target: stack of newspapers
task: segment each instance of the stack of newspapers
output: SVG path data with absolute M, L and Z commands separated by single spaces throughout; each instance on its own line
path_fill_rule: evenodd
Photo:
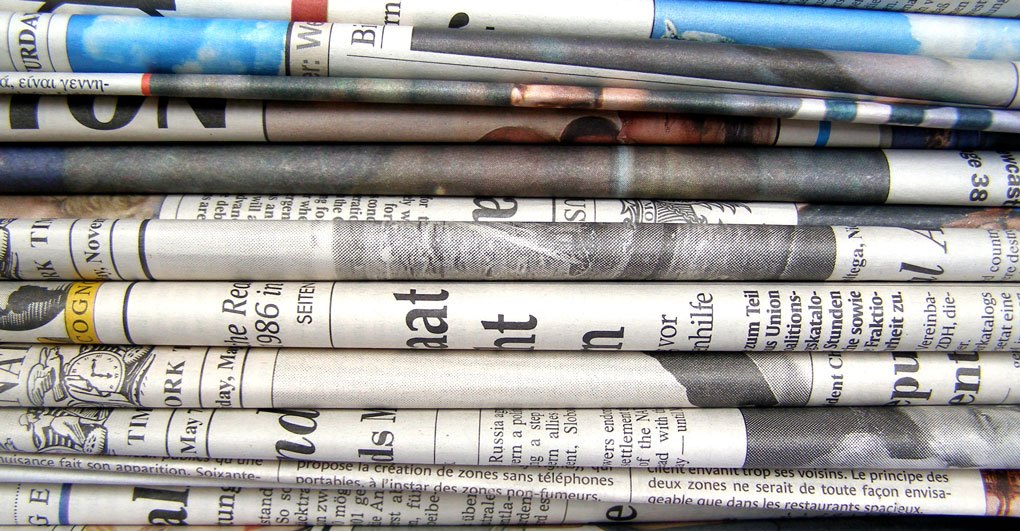
M 1020 515 L 1020 127 L 1020 0 L 805 0 L 770 3 L 702 0 L 0 0 L 0 149 L 0 525 L 462 525 L 617 524 L 730 520 L 775 528 L 777 519 L 836 517 L 864 529 L 891 516 L 1000 517 Z M 949 526 L 961 521 L 917 518 L 896 525 Z

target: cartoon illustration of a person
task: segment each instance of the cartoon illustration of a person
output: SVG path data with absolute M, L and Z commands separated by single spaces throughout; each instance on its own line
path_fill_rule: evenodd
M 25 430 L 22 434 L 26 440 L 16 441 L 10 438 L 0 445 L 4 450 L 43 453 L 74 453 L 97 454 L 104 453 L 107 447 L 108 432 L 103 424 L 111 411 L 104 409 L 60 408 L 30 408 L 19 419 L 19 425 Z

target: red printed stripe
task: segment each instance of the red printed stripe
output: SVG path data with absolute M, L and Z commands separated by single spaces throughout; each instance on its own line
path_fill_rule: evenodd
M 292 9 L 291 20 L 305 22 L 327 22 L 327 11 L 329 0 L 292 0 Z
M 142 95 L 147 96 L 151 96 L 150 83 L 151 74 L 147 73 L 142 75 L 141 82 L 141 91 Z

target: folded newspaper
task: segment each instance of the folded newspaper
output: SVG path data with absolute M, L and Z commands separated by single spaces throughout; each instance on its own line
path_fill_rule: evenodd
M 477 496 L 505 496 L 587 503 L 623 504 L 640 515 L 642 506 L 664 510 L 717 508 L 730 519 L 774 509 L 787 518 L 819 515 L 878 514 L 952 514 L 1014 516 L 1016 493 L 1016 470 L 790 469 L 667 468 L 643 469 L 527 467 L 470 467 L 451 465 L 405 465 L 246 460 L 162 459 L 109 456 L 60 456 L 33 454 L 0 454 L 0 482 L 76 483 L 86 485 L 185 487 L 211 487 L 287 489 L 343 488 L 371 496 L 380 490 Z
M 797 284 L 701 283 L 341 282 L 7 282 L 0 282 L 0 342 L 362 348 L 627 351 L 1011 351 L 1020 348 L 1016 322 L 1020 285 L 977 283 L 801 283 Z
M 982 19 L 872 11 L 854 11 L 795 6 L 751 5 L 730 1 L 662 0 L 633 0 L 625 3 L 608 0 L 518 0 L 511 4 L 493 2 L 460 4 L 455 2 L 362 0 L 264 0 L 257 2 L 238 0 L 192 0 L 129 2 L 122 0 L 51 1 L 33 0 L 5 0 L 0 2 L 0 10 L 186 17 L 293 20 L 308 22 L 342 22 L 387 25 L 412 25 L 424 28 L 447 28 L 491 34 L 532 33 L 567 36 L 728 42 L 794 48 L 814 48 L 955 57 L 1020 59 L 1020 22 L 1012 20 Z
M 966 0 L 948 0 L 941 2 L 919 2 L 915 0 L 887 0 L 881 3 L 862 0 L 747 0 L 779 4 L 808 5 L 862 9 L 874 9 L 946 15 L 979 16 L 1010 18 L 1020 17 L 1020 3 L 1015 0 L 998 0 L 994 2 L 981 1 L 973 2 Z
M 1020 234 L 1012 230 L 954 228 L 923 230 L 888 227 L 621 223 L 369 221 L 257 221 L 58 219 L 0 219 L 0 279 L 166 280 L 605 280 L 968 281 L 1007 282 L 1020 280 Z
M 1020 406 L 959 406 L 784 408 L 487 409 L 250 409 L 0 408 L 0 449 L 9 452 L 65 453 L 179 457 L 282 459 L 410 464 L 535 465 L 566 467 L 653 467 L 932 468 L 1020 468 L 1020 450 L 1014 443 L 1020 431 Z M 165 385 L 175 385 L 181 376 L 169 367 Z
M 21 196 L 0 196 L 0 218 L 101 218 L 225 220 L 331 220 L 478 221 L 670 223 L 887 226 L 917 229 L 935 229 L 947 227 L 1001 229 L 1020 229 L 1020 209 L 930 206 L 860 205 L 622 199 L 407 196 L 274 195 L 258 194 L 175 195 L 163 196 L 121 195 Z
M 849 531 L 910 530 L 929 531 L 954 531 L 973 524 L 973 518 L 969 516 L 908 516 L 896 515 L 872 516 L 861 515 L 857 516 L 844 516 L 839 519 L 840 530 Z M 805 531 L 832 524 L 832 519 L 823 517 L 785 518 L 781 517 L 744 519 L 740 520 L 741 528 L 750 531 Z M 733 524 L 731 519 L 713 520 L 684 520 L 672 522 L 629 522 L 626 528 L 636 531 L 729 531 Z M 282 531 L 354 531 L 365 526 L 269 525 L 236 525 L 230 524 L 205 526 L 189 524 L 193 531 L 243 531 Z M 50 531 L 173 531 L 173 526 L 148 524 L 122 525 L 87 525 L 55 525 L 47 526 Z M 609 521 L 578 524 L 557 524 L 557 529 L 561 531 L 609 531 L 618 529 L 619 525 Z M 486 526 L 489 531 L 529 531 L 544 527 L 541 523 L 509 526 L 501 525 Z M 1013 522 L 1006 519 L 994 519 L 983 525 L 983 529 L 1011 531 Z M 8 531 L 32 531 L 38 527 L 27 525 L 23 526 L 2 526 Z M 412 526 L 397 525 L 386 528 L 395 530 L 412 528 Z
M 752 94 L 734 94 L 688 90 L 645 89 L 450 80 L 323 77 L 299 77 L 188 74 L 58 73 L 32 72 L 0 72 L 0 94 L 26 95 L 12 102 L 12 124 L 29 122 L 39 103 L 32 95 L 141 96 L 354 102 L 432 105 L 457 105 L 561 108 L 751 116 L 803 120 L 915 126 L 949 129 L 948 135 L 963 135 L 964 130 L 1011 132 L 1020 132 L 1020 115 L 1015 111 L 1000 109 L 921 105 L 887 101 L 877 102 Z M 75 122 L 115 124 L 124 120 L 123 110 L 118 122 L 93 119 L 87 112 L 75 114 Z M 945 140 L 932 139 L 931 147 L 948 147 Z M 88 100 L 77 99 L 74 104 L 87 106 Z M 167 116 L 175 110 L 166 105 Z
M 439 354 L 404 350 L 382 351 L 319 349 L 260 349 L 233 347 L 146 347 L 0 344 L 0 407 L 81 407 L 283 408 L 374 407 L 418 408 L 569 407 L 692 407 L 1015 404 L 1020 399 L 1014 389 L 1020 385 L 1020 354 L 1007 352 L 959 352 L 937 353 L 892 352 L 682 353 L 602 352 L 596 356 L 574 352 L 518 352 L 450 351 Z M 168 368 L 174 368 L 173 385 L 167 385 Z
M 0 12 L 0 71 L 54 71 L 84 73 L 186 73 L 413 78 L 577 84 L 652 89 L 711 89 L 742 93 L 864 99 L 900 98 L 916 103 L 942 102 L 993 107 L 1017 107 L 1018 70 L 1010 60 L 983 60 L 790 48 L 781 49 L 711 42 L 540 36 L 508 33 L 479 33 L 389 25 L 151 17 L 133 17 Z
M 166 141 L 235 142 L 474 142 L 595 144 L 756 145 L 839 147 L 1007 149 L 1017 146 L 1020 135 L 1013 134 L 839 122 L 690 114 L 596 110 L 519 108 L 487 106 L 416 105 L 246 100 L 162 98 L 15 95 L 0 98 L 0 115 L 8 114 L 7 120 L 0 120 L 0 142 L 111 141 L 153 142 Z
M 356 194 L 621 198 L 762 201 L 799 201 L 817 203 L 922 204 L 980 207 L 1014 207 L 1020 204 L 1020 164 L 1013 152 L 907 150 L 719 147 L 621 146 L 366 144 L 362 145 L 313 144 L 92 145 L 50 145 L 34 146 L 0 146 L 0 179 L 7 194 L 157 193 Z
M 160 524 L 173 525 L 279 525 L 298 524 L 376 526 L 385 525 L 538 525 L 597 522 L 638 522 L 775 517 L 783 514 L 777 510 L 770 510 L 629 503 L 605 503 L 552 498 L 543 496 L 523 497 L 437 492 L 392 492 L 338 489 L 166 487 L 151 486 L 140 480 L 128 485 L 92 485 L 79 482 L 57 483 L 0 483 L 0 525 Z M 800 511 L 808 515 L 823 514 L 819 511 Z M 83 479 L 92 475 L 77 474 Z

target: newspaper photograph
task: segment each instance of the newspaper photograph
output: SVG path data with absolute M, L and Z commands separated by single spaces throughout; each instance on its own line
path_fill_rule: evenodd
M 78 280 L 541 280 L 564 281 L 624 280 L 949 281 L 1007 282 L 1020 280 L 1020 256 L 1010 251 L 1020 247 L 1020 234 L 1012 230 L 954 228 L 923 230 L 888 227 L 844 227 L 678 223 L 439 222 L 433 221 L 250 221 L 87 219 L 0 219 L 0 279 Z
M 591 85 L 649 89 L 701 88 L 731 92 L 874 100 L 886 97 L 907 99 L 914 103 L 940 102 L 995 107 L 1017 107 L 1018 69 L 1009 61 L 787 48 L 776 54 L 776 48 L 665 39 L 643 40 L 541 36 L 496 32 L 483 34 L 446 29 L 423 29 L 410 26 L 152 17 L 134 17 L 32 13 L 10 13 L 0 17 L 0 51 L 0 70 L 24 72 L 46 71 L 88 73 L 174 73 L 376 77 Z M 22 56 L 20 41 L 36 43 Z M 173 35 L 173 47 L 166 44 L 165 35 Z
M 1020 287 L 1016 284 L 943 283 L 799 283 L 795 284 L 701 283 L 355 282 L 17 282 L 0 282 L 0 342 L 163 345 L 364 348 L 444 350 L 714 351 L 1010 351 L 1020 349 L 1016 321 Z
M 802 5 L 864 9 L 875 9 L 944 15 L 977 16 L 1007 18 L 1020 18 L 1020 3 L 1015 0 L 997 0 L 993 2 L 973 2 L 966 0 L 947 0 L 939 2 L 908 0 L 886 0 L 882 2 L 875 2 L 863 0 L 746 0 L 780 4 Z
M 1014 228 L 1014 225 L 1020 225 L 1014 218 L 1020 216 L 1020 210 L 1013 208 L 989 208 L 925 206 L 871 205 L 802 204 L 797 204 L 797 223 L 812 225 L 851 225 L 888 226 L 921 229 L 949 227 L 990 228 Z M 4 200 L 0 199 L 0 210 L 3 209 Z
M 404 350 L 378 351 L 323 349 L 283 349 L 224 347 L 153 347 L 0 344 L 0 407 L 292 408 L 342 408 L 649 407 L 833 406 L 1019 404 L 1020 354 L 1007 352 L 916 352 L 679 353 L 605 352 L 597 356 L 573 352 L 510 352 L 454 351 L 434 354 Z M 175 385 L 167 385 L 167 368 L 173 368 Z
M 804 408 L 494 409 L 248 409 L 0 408 L 0 450 L 7 452 L 99 454 L 129 456 L 279 459 L 405 464 L 518 465 L 651 468 L 660 467 L 919 468 L 1020 468 L 1020 449 L 1013 443 L 1020 432 L 1020 409 L 1016 406 L 960 406 Z
M 0 146 L 0 172 L 7 194 L 118 194 L 143 193 L 348 194 L 624 198 L 712 201 L 793 201 L 813 203 L 920 204 L 979 207 L 1016 207 L 1020 202 L 1020 164 L 1015 153 L 1007 151 L 944 151 L 897 149 L 830 149 L 759 147 L 368 144 L 203 144 L 175 145 L 58 144 Z
M 534 33 L 560 36 L 671 39 L 714 42 L 726 42 L 790 48 L 811 48 L 985 59 L 1020 59 L 1020 22 L 999 18 L 969 18 L 861 10 L 834 10 L 802 5 L 749 5 L 731 1 L 661 0 L 637 0 L 623 3 L 606 0 L 521 0 L 513 4 L 420 0 L 391 2 L 384 0 L 285 0 L 249 2 L 238 0 L 162 0 L 88 0 L 84 1 L 0 0 L 1 10 L 177 17 L 261 19 L 400 25 L 500 34 L 505 33 Z M 933 14 L 948 15 L 959 14 L 946 9 Z
M 781 511 L 635 503 L 605 503 L 539 496 L 525 497 L 440 492 L 380 491 L 341 489 L 158 487 L 146 485 L 93 485 L 77 483 L 18 483 L 0 483 L 0 522 L 4 525 L 105 525 L 133 524 L 200 525 L 292 525 L 296 524 L 373 526 L 472 525 L 538 525 L 597 522 L 642 522 L 775 517 L 783 515 Z M 821 511 L 798 511 L 806 515 L 816 515 Z M 106 510 L 96 512 L 97 505 Z
M 1017 470 L 793 469 L 660 468 L 649 469 L 526 467 L 470 467 L 451 465 L 408 465 L 290 461 L 220 460 L 107 456 L 61 456 L 34 454 L 0 454 L 0 482 L 78 482 L 96 484 L 138 484 L 175 486 L 207 486 L 289 488 L 336 488 L 505 495 L 613 503 L 648 503 L 658 506 L 715 507 L 737 511 L 781 510 L 785 516 L 807 516 L 813 512 L 832 516 L 864 512 L 871 514 L 961 514 L 999 516 L 1015 516 Z
M 97 218 L 224 220 L 355 220 L 384 221 L 388 215 L 393 220 L 418 221 L 475 221 L 668 223 L 885 226 L 915 229 L 961 228 L 1020 229 L 1020 210 L 1013 208 L 992 208 L 880 205 L 799 204 L 791 203 L 602 199 L 418 196 L 372 196 L 231 194 L 199 195 L 146 196 L 138 195 L 0 196 L 0 218 Z
M 125 141 L 140 142 L 439 142 L 710 145 L 772 145 L 783 146 L 978 149 L 1008 149 L 1020 144 L 1020 135 L 1012 134 L 838 122 L 646 112 L 470 106 L 446 106 L 247 100 L 70 96 L 0 96 L 0 134 L 0 141 L 13 142 Z
M 1020 117 L 1015 110 L 919 105 L 906 103 L 857 101 L 844 99 L 825 99 L 684 90 L 645 89 L 446 80 L 324 77 L 297 77 L 192 74 L 58 73 L 35 72 L 0 72 L 0 94 L 20 95 L 141 96 L 189 98 L 218 98 L 408 104 L 559 108 L 645 112 L 688 113 L 792 119 L 802 121 L 914 126 L 950 130 L 924 135 L 934 147 L 966 146 L 953 138 L 959 135 L 972 145 L 985 143 L 970 138 L 964 131 L 1020 132 Z M 35 105 L 33 99 L 18 99 L 19 111 L 31 115 Z M 898 136 L 913 139 L 907 131 Z M 879 147 L 896 147 L 884 143 Z

